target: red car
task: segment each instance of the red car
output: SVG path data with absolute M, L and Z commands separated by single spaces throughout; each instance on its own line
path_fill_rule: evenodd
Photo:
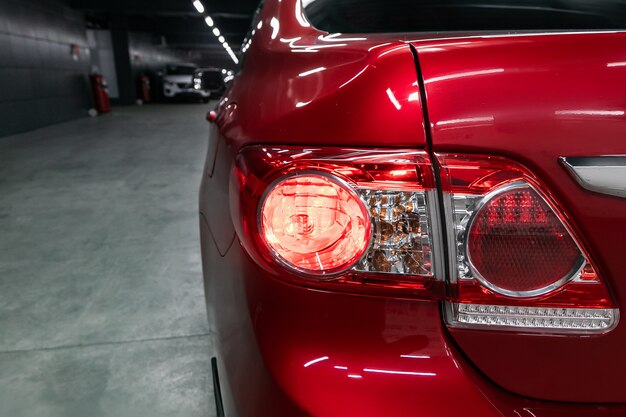
M 619 320 L 626 298 L 626 31 L 626 2 L 618 0 L 490 0 L 478 1 L 267 0 L 258 11 L 244 49 L 242 68 L 211 116 L 210 143 L 200 196 L 202 250 L 207 303 L 215 339 L 214 378 L 218 415 L 230 417 L 463 416 L 491 417 L 626 416 L 626 324 Z

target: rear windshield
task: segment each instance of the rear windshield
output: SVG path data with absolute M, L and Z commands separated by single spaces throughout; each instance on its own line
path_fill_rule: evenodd
M 429 0 L 302 0 L 306 16 L 313 26 L 328 32 L 359 33 L 422 32 L 454 31 L 480 31 L 555 30 L 626 29 L 626 0 Z

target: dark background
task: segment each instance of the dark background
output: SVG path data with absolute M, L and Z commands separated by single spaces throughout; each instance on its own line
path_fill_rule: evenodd
M 137 97 L 137 77 L 144 71 L 152 76 L 167 63 L 176 62 L 193 63 L 201 67 L 236 68 L 235 64 L 204 22 L 204 17 L 197 12 L 190 0 L 0 0 L 0 137 L 84 116 L 92 104 L 88 75 L 94 71 L 110 73 L 109 83 L 112 102 L 116 104 L 133 104 Z M 257 0 L 204 0 L 207 15 L 211 16 L 233 50 L 237 54 L 257 4 Z M 72 55 L 72 47 L 79 53 Z

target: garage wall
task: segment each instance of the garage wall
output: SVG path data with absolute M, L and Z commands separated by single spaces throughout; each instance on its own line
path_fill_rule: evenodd
M 69 120 L 86 115 L 86 111 L 91 105 L 91 98 L 88 81 L 89 67 L 89 50 L 87 46 L 85 27 L 83 15 L 54 0 L 0 0 L 0 136 L 11 134 Z M 71 44 L 77 44 L 80 52 L 78 58 L 74 60 L 71 53 Z
M 167 63 L 176 62 L 194 62 L 194 56 L 180 51 L 171 49 L 166 46 L 159 45 L 155 37 L 150 34 L 136 33 L 129 33 L 129 50 L 133 72 L 138 73 L 142 71 L 157 71 L 162 69 Z

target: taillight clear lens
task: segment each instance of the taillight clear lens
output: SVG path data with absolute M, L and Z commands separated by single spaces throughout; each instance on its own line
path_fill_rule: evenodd
M 373 230 L 373 237 L 367 256 L 356 265 L 355 269 L 359 271 L 410 275 L 433 276 L 431 256 L 432 250 L 430 219 L 428 209 L 427 196 L 424 191 L 397 191 L 362 189 L 359 193 L 368 206 Z
M 605 285 L 598 275 L 589 256 L 566 221 L 566 217 L 538 180 L 521 166 L 503 158 L 480 156 L 454 155 L 439 155 L 446 208 L 450 259 L 450 297 L 446 310 L 446 318 L 450 326 L 494 329 L 560 332 L 591 332 L 606 331 L 616 324 L 618 313 Z
M 449 312 L 449 317 L 453 317 L 454 324 L 461 327 L 485 327 L 506 328 L 510 330 L 517 330 L 571 332 L 582 332 L 582 333 L 607 331 L 614 326 L 617 320 L 617 310 L 611 309 L 567 308 L 491 305 L 456 303 L 448 304 Z
M 369 150 L 330 148 L 268 147 L 253 146 L 243 149 L 238 156 L 232 179 L 232 216 L 243 246 L 259 265 L 280 278 L 313 286 L 366 293 L 387 293 L 439 299 L 444 295 L 444 285 L 437 201 L 432 165 L 426 152 L 411 150 Z
M 369 215 L 363 202 L 355 192 L 332 177 L 325 175 L 307 173 L 284 178 L 272 186 L 264 201 L 261 211 L 261 232 L 267 244 L 274 252 L 279 260 L 298 270 L 310 273 L 332 273 L 347 269 L 360 259 L 369 245 L 370 235 L 370 226 Z

